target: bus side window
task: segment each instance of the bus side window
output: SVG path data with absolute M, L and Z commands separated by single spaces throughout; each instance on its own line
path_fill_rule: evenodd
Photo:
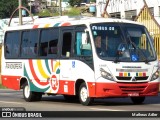
M 63 42 L 62 51 L 62 55 L 63 55 L 67 57 L 67 54 L 71 52 L 71 45 L 72 37 L 72 33 L 71 32 L 67 32 L 63 34 Z
M 49 32 L 50 29 L 42 29 L 41 32 L 40 36 L 41 34 L 40 39 L 40 44 L 39 48 L 40 56 L 47 56 L 48 46 Z
M 58 36 L 59 30 L 56 28 L 50 28 L 46 29 L 42 29 L 41 32 L 41 37 L 39 50 L 40 56 L 53 57 L 53 58 L 57 57 L 57 51 L 58 53 L 57 49 L 58 41 Z
M 76 32 L 76 36 L 75 47 L 75 55 L 78 56 L 82 56 L 80 55 L 84 56 L 88 56 L 92 55 L 91 44 L 90 43 L 82 44 L 82 38 L 83 40 L 82 34 L 85 32 Z M 90 41 L 89 39 L 88 42 Z
M 40 56 L 47 56 L 48 44 L 48 42 L 44 42 L 46 43 L 41 43 L 40 46 Z
M 5 54 L 6 58 L 10 57 L 8 58 L 14 58 L 18 57 L 19 49 L 19 41 L 20 43 L 19 38 L 20 38 L 19 35 L 20 35 L 19 31 L 15 31 L 11 32 L 8 32 L 6 35 L 5 43 L 6 43 L 5 50 Z
M 29 38 L 29 42 L 28 45 L 29 43 L 28 47 L 29 46 L 28 50 L 29 52 L 29 56 L 27 57 L 34 58 L 36 57 L 38 52 L 36 51 L 38 51 L 37 48 L 38 50 L 37 44 L 38 46 L 38 41 L 39 37 L 38 39 L 39 31 L 36 29 L 32 29 L 34 30 L 30 30 Z
M 48 56 L 54 56 L 52 57 L 57 56 L 57 47 L 58 39 L 53 40 L 49 41 L 49 49 Z
M 11 55 L 11 47 L 8 43 L 5 48 L 5 52 L 7 58 L 8 57 Z

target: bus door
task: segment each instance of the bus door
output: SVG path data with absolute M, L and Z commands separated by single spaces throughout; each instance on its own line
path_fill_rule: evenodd
M 73 86 L 74 84 L 73 80 L 72 69 L 74 68 L 75 62 L 72 58 L 71 60 L 72 50 L 72 44 L 74 33 L 73 29 L 71 28 L 73 27 L 66 27 L 61 29 L 61 44 L 60 46 L 61 50 L 60 67 L 60 82 L 61 80 L 60 84 L 62 85 L 60 85 L 62 89 L 61 88 L 61 93 L 64 94 L 74 94 Z

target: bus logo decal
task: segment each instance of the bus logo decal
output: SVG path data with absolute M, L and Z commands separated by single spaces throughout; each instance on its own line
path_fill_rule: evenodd
M 131 81 L 134 81 L 132 82 L 138 81 L 134 78 L 136 77 L 132 77 Z
M 51 82 L 50 82 L 53 92 L 53 93 L 57 93 L 59 88 L 59 81 L 55 75 L 54 74 L 51 78 Z

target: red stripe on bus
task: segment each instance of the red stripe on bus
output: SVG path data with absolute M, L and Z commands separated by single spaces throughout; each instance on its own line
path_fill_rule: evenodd
M 47 82 L 40 82 L 40 81 L 36 74 L 34 69 L 32 60 L 29 60 L 29 63 L 30 69 L 35 81 L 39 84 L 41 85 L 45 85 L 49 84 L 48 80 Z
M 33 28 L 38 28 L 39 25 L 34 25 Z
M 61 26 L 68 26 L 72 25 L 68 22 L 61 24 Z
M 51 60 L 51 70 L 52 68 L 51 72 L 52 74 L 53 70 L 53 60 Z

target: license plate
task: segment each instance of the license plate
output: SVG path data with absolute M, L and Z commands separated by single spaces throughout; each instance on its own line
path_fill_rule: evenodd
M 139 96 L 139 93 L 128 93 L 128 96 Z

